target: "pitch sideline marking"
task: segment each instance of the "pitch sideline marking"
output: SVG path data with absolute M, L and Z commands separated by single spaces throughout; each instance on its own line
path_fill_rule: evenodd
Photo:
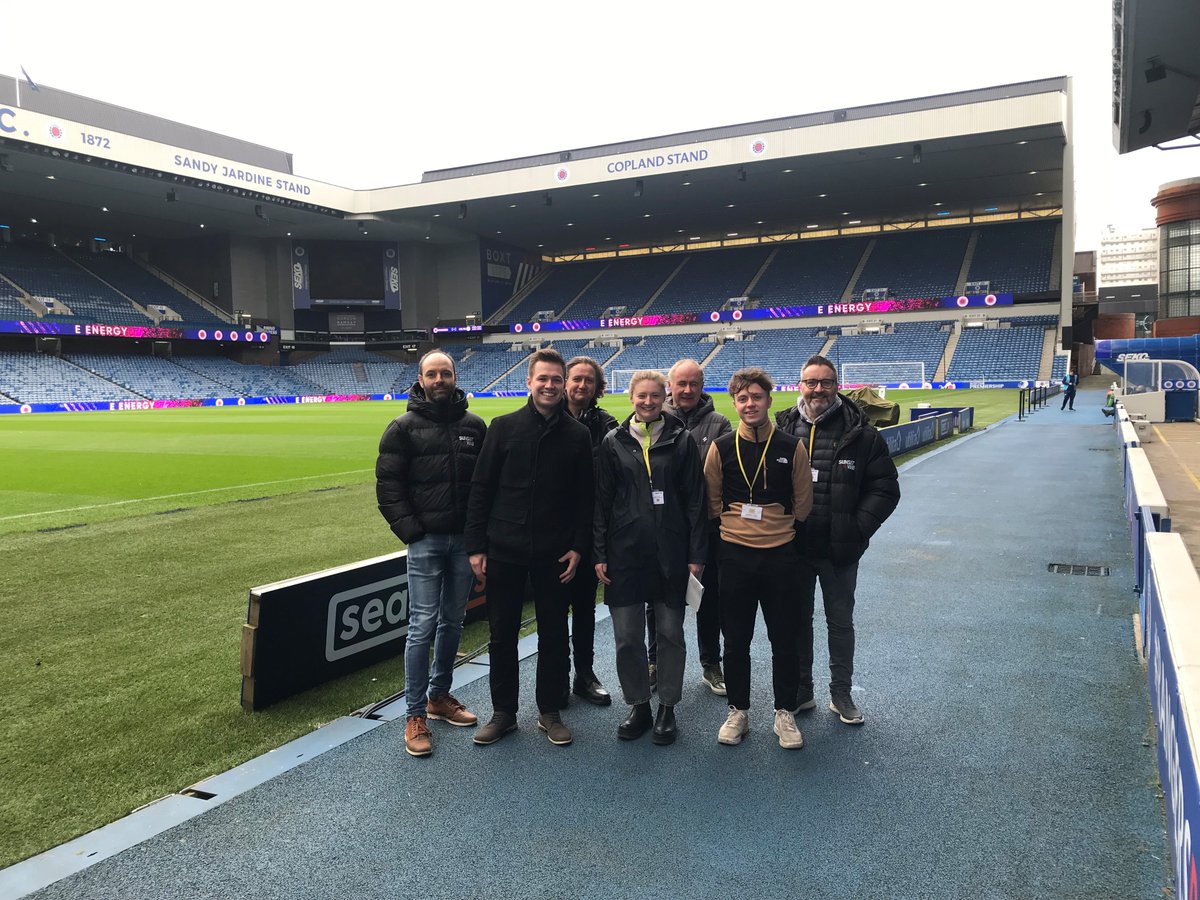
M 333 473 L 328 473 L 255 483 L 241 484 L 215 488 L 150 497 L 130 499 L 105 503 L 36 512 L 0 517 L 1 522 L 33 517 L 82 511 L 185 497 L 217 492 L 283 484 L 301 481 L 340 476 L 375 471 L 372 468 Z
M 1188 467 L 1180 457 L 1162 432 L 1158 429 L 1157 425 L 1151 425 L 1152 429 L 1160 441 L 1169 451 L 1179 466 L 1192 482 L 1195 487 L 1200 491 L 1200 480 Z

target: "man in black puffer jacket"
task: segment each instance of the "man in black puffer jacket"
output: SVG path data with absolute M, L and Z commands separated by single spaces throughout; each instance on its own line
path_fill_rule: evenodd
M 428 756 L 433 750 L 426 718 L 433 718 L 464 726 L 476 725 L 478 719 L 449 693 L 465 612 L 473 578 L 463 539 L 470 484 L 487 429 L 481 417 L 467 411 L 467 398 L 457 386 L 453 359 L 447 354 L 434 349 L 421 358 L 417 383 L 410 389 L 407 412 L 389 424 L 381 440 L 376 468 L 378 507 L 395 534 L 408 545 L 409 621 L 405 652 L 405 689 L 407 705 L 406 750 L 412 756 Z M 431 675 L 429 653 L 431 643 L 435 652 Z
M 900 496 L 897 471 L 885 442 L 853 401 L 839 395 L 836 369 L 830 360 L 818 355 L 808 359 L 801 377 L 801 395 L 795 407 L 777 415 L 778 428 L 797 437 L 808 450 L 813 474 L 813 509 L 805 522 L 797 527 L 797 544 L 801 560 L 800 588 L 802 628 L 800 638 L 801 675 L 797 711 L 815 708 L 812 674 L 813 652 L 813 616 L 816 582 L 820 582 L 827 624 L 831 680 L 831 710 L 846 724 L 863 724 L 864 718 L 851 697 L 855 635 L 853 621 L 858 563 L 869 544 L 869 539 L 897 507 Z

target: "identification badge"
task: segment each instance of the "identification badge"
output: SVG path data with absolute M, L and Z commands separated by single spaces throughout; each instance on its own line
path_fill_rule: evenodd
M 812 467 L 811 472 L 812 483 L 818 482 L 818 470 Z
M 743 504 L 741 508 L 740 514 L 742 518 L 752 520 L 758 521 L 762 519 L 763 507 L 758 505 L 750 504 Z
M 664 491 L 651 491 L 652 501 L 652 505 L 660 506 L 665 504 L 665 500 Z

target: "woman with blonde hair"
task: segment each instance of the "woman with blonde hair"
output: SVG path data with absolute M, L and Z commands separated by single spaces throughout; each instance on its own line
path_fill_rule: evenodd
M 655 744 L 671 744 L 678 735 L 674 708 L 681 698 L 685 655 L 683 622 L 689 573 L 701 576 L 707 548 L 704 482 L 696 443 L 680 419 L 663 411 L 667 380 L 657 371 L 639 371 L 629 382 L 633 413 L 602 440 L 597 462 L 594 516 L 594 559 L 597 576 L 605 586 L 605 601 L 610 608 L 616 642 L 618 677 L 630 714 L 617 730 L 620 739 L 635 740 L 652 727 Z M 659 710 L 652 720 L 645 626 L 646 607 L 654 608 L 657 625 Z

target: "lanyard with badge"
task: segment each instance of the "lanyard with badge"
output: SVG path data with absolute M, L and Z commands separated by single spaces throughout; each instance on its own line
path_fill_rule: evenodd
M 642 453 L 648 476 L 651 492 L 652 504 L 656 506 L 665 505 L 665 496 L 663 491 L 654 489 L 650 458 L 650 449 L 653 438 L 653 425 L 660 420 L 656 420 L 652 422 L 639 422 L 645 433 L 646 440 L 642 448 Z
M 763 509 L 762 505 L 755 505 L 753 496 L 754 484 L 760 471 L 764 471 L 764 487 L 766 475 L 765 477 L 764 465 L 774 433 L 773 426 L 764 447 L 753 476 L 747 477 L 740 450 L 740 427 L 735 433 L 735 450 L 740 469 L 749 491 L 749 502 L 742 505 L 740 514 L 742 518 L 757 521 L 762 519 Z

